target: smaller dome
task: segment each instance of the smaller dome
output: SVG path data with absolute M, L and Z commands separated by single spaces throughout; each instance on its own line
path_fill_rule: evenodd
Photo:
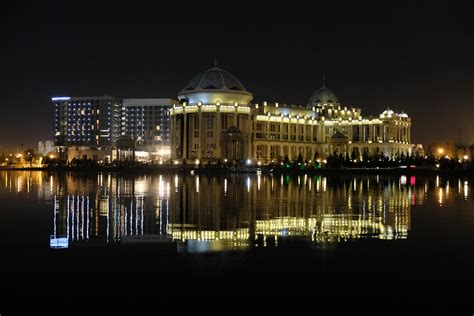
M 404 118 L 408 118 L 408 115 L 404 112 L 402 110 L 402 113 L 398 114 L 398 116 Z
M 309 100 L 308 105 L 313 106 L 319 104 L 325 104 L 332 103 L 336 104 L 340 103 L 336 95 L 329 89 L 324 86 L 323 86 L 313 94 Z
M 389 108 L 388 108 L 380 115 L 385 117 L 389 116 L 393 116 L 395 113 L 394 111 Z

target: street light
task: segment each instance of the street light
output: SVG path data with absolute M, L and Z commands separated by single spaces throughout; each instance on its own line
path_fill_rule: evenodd
M 443 148 L 439 148 L 438 151 L 438 152 L 441 156 L 444 152 L 444 149 Z

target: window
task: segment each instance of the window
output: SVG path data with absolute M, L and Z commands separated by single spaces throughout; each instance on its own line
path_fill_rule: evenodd
M 195 129 L 199 129 L 199 116 L 196 114 L 194 114 L 194 127 Z
M 210 138 L 214 137 L 213 133 L 214 127 L 214 118 L 212 116 L 208 116 L 207 119 L 207 137 Z
M 228 116 L 226 114 L 222 114 L 222 119 L 221 126 L 222 124 L 222 129 L 227 129 L 228 127 Z

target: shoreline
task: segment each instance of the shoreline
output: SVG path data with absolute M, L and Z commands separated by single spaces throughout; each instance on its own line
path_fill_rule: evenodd
M 104 172 L 117 173 L 144 174 L 211 174 L 255 174 L 259 173 L 264 174 L 287 175 L 346 175 L 350 174 L 359 175 L 376 175 L 380 174 L 395 175 L 460 175 L 474 176 L 474 169 L 445 169 L 423 168 L 356 168 L 326 169 L 300 170 L 291 170 L 273 169 L 267 166 L 257 167 L 242 167 L 238 168 L 226 167 L 217 167 L 213 166 L 209 167 L 183 166 L 164 165 L 166 166 L 146 166 L 124 167 L 101 167 L 87 168 L 67 167 L 45 168 L 33 167 L 35 168 L 0 168 L 0 171 L 40 171 L 58 173 L 68 172 L 81 173 L 100 173 Z

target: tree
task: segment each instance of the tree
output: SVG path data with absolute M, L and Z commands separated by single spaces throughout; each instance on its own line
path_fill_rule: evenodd
M 351 157 L 351 159 L 354 163 L 356 159 L 356 154 L 355 150 L 352 150 Z
M 291 165 L 288 155 L 285 155 L 284 160 L 284 167 L 286 168 L 290 168 Z
M 25 151 L 23 155 L 24 159 L 28 164 L 29 162 L 29 167 L 31 167 L 35 152 L 34 149 L 29 149 Z

